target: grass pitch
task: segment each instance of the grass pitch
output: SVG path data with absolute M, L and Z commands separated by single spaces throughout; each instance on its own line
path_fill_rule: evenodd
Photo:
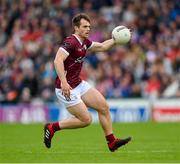
M 93 124 L 85 129 L 67 130 L 61 131 L 56 133 L 53 139 L 51 150 L 44 147 L 43 140 L 43 124 L 38 124 L 23 125 L 21 124 L 0 124 L 0 162 L 14 162 L 18 163 L 21 162 L 25 163 L 29 162 L 48 163 L 48 162 L 55 163 L 55 162 L 62 163 L 127 163 L 136 162 L 134 163 L 147 162 L 164 162 L 168 163 L 173 162 L 180 162 L 180 123 L 117 123 L 113 125 L 115 134 L 122 137 L 132 136 L 133 140 L 127 145 L 113 153 L 108 150 L 103 133 L 99 124 Z

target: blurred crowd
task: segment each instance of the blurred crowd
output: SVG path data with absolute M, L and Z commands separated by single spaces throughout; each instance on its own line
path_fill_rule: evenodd
M 22 102 L 27 103 L 35 99 L 39 99 L 45 102 L 55 102 L 54 85 L 56 74 L 53 63 L 55 55 L 64 37 L 68 36 L 72 33 L 71 20 L 74 15 L 81 12 L 87 13 L 91 19 L 92 30 L 89 38 L 93 41 L 101 42 L 111 37 L 111 32 L 114 27 L 118 25 L 124 25 L 130 28 L 132 32 L 132 37 L 131 42 L 126 45 L 118 45 L 108 51 L 94 54 L 88 53 L 81 75 L 81 77 L 89 82 L 94 86 L 107 98 L 175 98 L 180 97 L 180 0 L 92 0 L 1 0 L 0 3 L 0 103 L 13 103 Z

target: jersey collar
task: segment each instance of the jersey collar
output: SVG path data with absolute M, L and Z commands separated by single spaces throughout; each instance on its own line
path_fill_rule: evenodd
M 83 44 L 79 37 L 75 34 L 72 34 L 79 42 L 81 45 Z

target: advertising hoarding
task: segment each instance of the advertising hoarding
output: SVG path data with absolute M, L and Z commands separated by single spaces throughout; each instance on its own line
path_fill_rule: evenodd
M 152 116 L 153 120 L 157 122 L 179 122 L 180 120 L 180 100 L 176 99 L 169 99 L 167 100 L 164 99 L 156 101 L 153 103 Z

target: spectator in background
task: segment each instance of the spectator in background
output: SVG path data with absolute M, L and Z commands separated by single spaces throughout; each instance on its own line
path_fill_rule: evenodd
M 54 81 L 54 74 L 52 70 L 47 70 L 49 63 L 53 64 L 53 60 L 59 44 L 63 38 L 71 33 L 71 23 L 70 19 L 78 12 L 87 12 L 92 19 L 93 30 L 90 39 L 96 41 L 106 40 L 111 34 L 113 27 L 123 24 L 129 27 L 133 30 L 132 40 L 127 47 L 118 49 L 115 48 L 107 53 L 95 56 L 91 55 L 86 58 L 88 65 L 82 72 L 84 77 L 99 89 L 107 98 L 140 97 L 151 97 L 151 94 L 147 93 L 147 87 L 154 77 L 154 70 L 158 77 L 162 77 L 157 81 L 161 87 L 158 90 L 156 97 L 179 97 L 180 90 L 177 86 L 177 92 L 168 96 L 166 92 L 178 77 L 180 70 L 180 5 L 179 0 L 168 1 L 166 0 L 159 1 L 127 0 L 101 0 L 97 1 L 91 0 L 48 0 L 28 1 L 19 0 L 15 1 L 0 1 L 0 23 L 1 21 L 0 33 L 0 102 L 21 102 L 24 93 L 23 88 L 30 88 L 30 97 L 31 101 L 36 98 L 42 98 L 44 102 L 53 101 L 53 95 L 49 100 L 50 94 L 54 91 L 53 84 L 46 81 Z M 31 78 L 25 74 L 21 64 L 25 60 L 30 60 L 33 64 L 34 73 Z M 126 94 L 121 93 L 122 89 L 127 81 L 127 75 L 123 72 L 130 72 L 133 80 L 126 87 Z M 119 72 L 123 71 L 120 80 L 115 77 L 112 66 L 115 64 Z M 30 85 L 35 84 L 35 91 L 31 91 Z M 161 59 L 161 63 L 157 64 L 157 60 Z M 91 70 L 91 75 L 87 72 Z M 44 77 L 47 72 L 48 77 Z

